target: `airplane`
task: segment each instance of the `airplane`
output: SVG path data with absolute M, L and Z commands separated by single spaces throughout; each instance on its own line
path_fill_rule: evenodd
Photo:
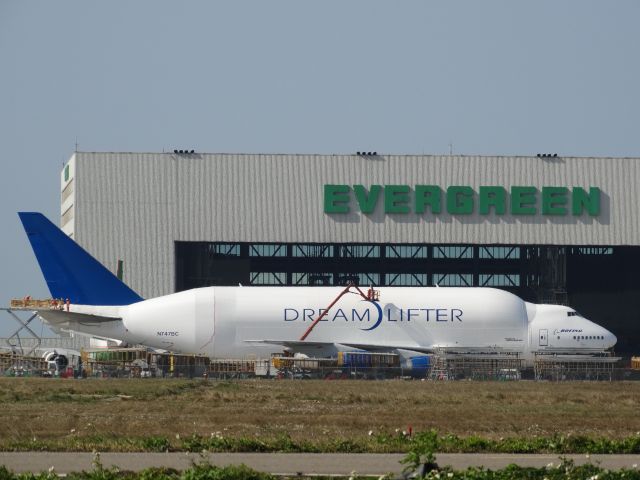
M 198 288 L 149 299 L 142 298 L 39 212 L 19 212 L 20 218 L 53 298 L 67 300 L 61 308 L 37 310 L 40 317 L 54 327 L 92 336 L 181 353 L 195 354 L 224 359 L 265 358 L 284 351 L 314 357 L 332 357 L 339 352 L 362 351 L 396 353 L 402 358 L 418 360 L 435 351 L 470 352 L 516 352 L 530 365 L 536 353 L 605 354 L 613 348 L 617 340 L 614 334 L 584 317 L 568 306 L 529 303 L 504 290 L 480 287 L 381 287 L 364 293 L 358 286 L 324 287 L 217 286 Z

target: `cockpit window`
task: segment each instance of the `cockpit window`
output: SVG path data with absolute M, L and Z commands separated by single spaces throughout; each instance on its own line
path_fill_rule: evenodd
M 567 314 L 567 316 L 571 317 L 574 316 L 581 316 L 577 313 L 579 312 L 573 311 L 568 311 Z

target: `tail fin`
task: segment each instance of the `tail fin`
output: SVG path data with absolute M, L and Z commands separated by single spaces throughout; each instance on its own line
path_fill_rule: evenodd
M 71 303 L 85 305 L 126 305 L 144 300 L 121 281 L 73 240 L 40 213 L 21 212 L 18 213 L 53 298 L 69 299 Z

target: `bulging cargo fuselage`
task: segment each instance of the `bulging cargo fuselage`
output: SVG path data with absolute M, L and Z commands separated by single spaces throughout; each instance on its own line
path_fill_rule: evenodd
M 331 356 L 338 351 L 363 350 L 428 352 L 437 349 L 486 352 L 503 351 L 516 352 L 529 361 L 537 352 L 588 353 L 604 352 L 615 345 L 617 339 L 611 332 L 579 315 L 575 310 L 565 306 L 531 304 L 506 291 L 489 288 L 441 288 L 381 287 L 379 301 L 367 300 L 357 294 L 347 294 L 329 310 L 304 341 L 300 340 L 309 327 L 341 290 L 336 287 L 206 287 L 151 299 L 116 308 L 122 321 L 113 325 L 76 326 L 86 332 L 173 351 L 205 355 L 215 358 L 263 357 L 288 349 L 314 356 Z M 72 305 L 71 311 L 101 315 L 101 307 Z M 104 328 L 114 328 L 112 335 Z

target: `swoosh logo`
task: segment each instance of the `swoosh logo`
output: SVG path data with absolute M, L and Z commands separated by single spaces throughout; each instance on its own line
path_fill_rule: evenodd
M 361 330 L 366 331 L 370 331 L 375 329 L 381 324 L 383 317 L 383 313 L 382 309 L 380 305 L 374 301 L 370 300 L 362 300 L 364 301 L 373 304 L 376 308 L 378 312 L 378 316 L 377 320 L 375 324 L 368 328 L 361 328 Z

